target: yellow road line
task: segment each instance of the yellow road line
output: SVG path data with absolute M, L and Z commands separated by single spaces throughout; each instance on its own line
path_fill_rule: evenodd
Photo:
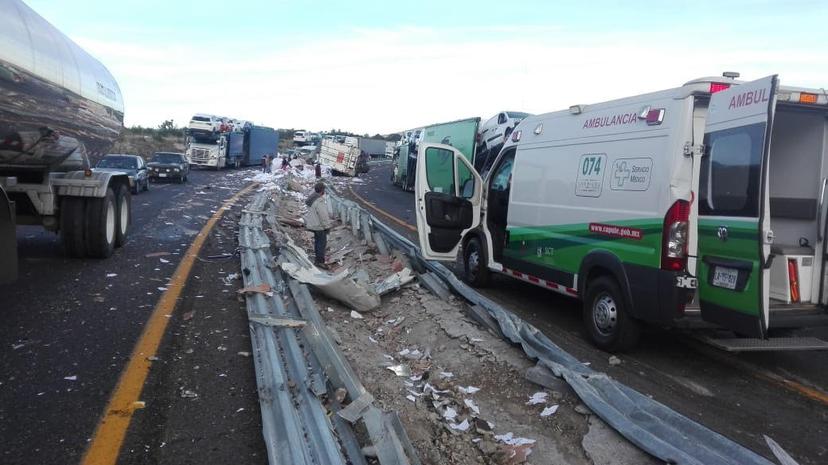
M 167 286 L 167 290 L 162 295 L 149 318 L 142 334 L 136 345 L 98 424 L 89 446 L 81 462 L 82 465 L 106 465 L 115 464 L 132 417 L 151 366 L 151 362 L 148 358 L 155 355 L 178 299 L 186 283 L 196 258 L 209 234 L 227 207 L 251 190 L 257 184 L 250 184 L 223 203 L 206 223 L 182 258 Z
M 417 228 L 398 218 L 392 214 L 376 206 L 372 203 L 358 194 L 349 186 L 348 188 L 350 192 L 364 204 L 370 208 L 374 210 L 409 230 L 417 233 Z
M 822 404 L 828 406 L 828 394 L 818 389 L 812 388 L 797 382 L 764 370 L 755 370 L 752 374 L 756 377 L 767 381 L 778 386 L 782 387 L 802 396 Z

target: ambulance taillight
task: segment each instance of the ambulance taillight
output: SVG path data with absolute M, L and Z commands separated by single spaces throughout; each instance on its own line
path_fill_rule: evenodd
M 690 204 L 684 200 L 677 200 L 668 211 L 664 219 L 661 268 L 670 271 L 682 271 L 686 269 L 687 260 L 688 226 L 689 222 Z
M 711 94 L 725 90 L 730 89 L 731 85 L 727 83 L 721 83 L 711 82 L 709 87 L 709 91 Z

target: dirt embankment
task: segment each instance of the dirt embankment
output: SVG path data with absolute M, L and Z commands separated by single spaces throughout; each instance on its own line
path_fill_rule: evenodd
M 184 139 L 183 136 L 160 136 L 149 134 L 134 133 L 129 130 L 124 130 L 109 152 L 114 153 L 133 154 L 148 158 L 155 152 L 161 151 L 178 152 L 183 153 L 185 149 Z

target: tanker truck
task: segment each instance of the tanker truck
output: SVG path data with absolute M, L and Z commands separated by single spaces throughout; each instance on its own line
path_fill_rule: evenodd
M 17 276 L 16 225 L 39 225 L 60 235 L 66 254 L 71 257 L 107 258 L 127 241 L 131 213 L 130 182 L 126 173 L 92 171 L 91 166 L 107 152 L 123 128 L 123 99 L 115 79 L 103 65 L 20 0 L 0 0 L 0 282 L 12 282 Z

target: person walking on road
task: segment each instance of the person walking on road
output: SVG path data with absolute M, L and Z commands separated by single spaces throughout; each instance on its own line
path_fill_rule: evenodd
M 314 187 L 314 192 L 307 198 L 306 203 L 309 209 L 304 218 L 306 228 L 314 233 L 314 240 L 315 265 L 321 268 L 326 268 L 325 257 L 327 242 L 327 234 L 332 227 L 333 223 L 329 215 L 325 195 L 325 184 L 321 182 L 317 182 Z
M 269 153 L 262 158 L 262 172 L 266 173 L 268 172 L 270 156 Z
M 316 179 L 320 179 L 322 176 L 321 164 L 317 161 L 315 165 L 315 175 Z

